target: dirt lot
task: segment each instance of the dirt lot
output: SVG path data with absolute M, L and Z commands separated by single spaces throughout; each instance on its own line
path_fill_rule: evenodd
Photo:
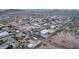
M 66 32 L 66 33 L 62 31 L 63 32 L 58 33 L 57 35 L 53 36 L 49 39 L 49 43 L 57 47 L 62 48 L 74 49 L 79 48 L 79 38 L 77 39 L 75 39 L 75 37 L 71 35 L 71 34 Z

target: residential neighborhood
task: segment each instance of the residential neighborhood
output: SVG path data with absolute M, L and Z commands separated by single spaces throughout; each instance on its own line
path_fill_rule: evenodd
M 27 10 L 9 9 L 10 10 L 0 11 L 1 12 L 0 15 L 0 49 L 78 49 L 79 47 L 79 11 L 65 11 L 61 10 L 57 11 L 52 9 L 53 10 L 49 10 L 45 11 L 47 10 L 37 11 L 39 10 L 31 11 L 27 12 Z

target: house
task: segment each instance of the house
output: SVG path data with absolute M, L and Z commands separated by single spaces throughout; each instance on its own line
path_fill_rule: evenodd
M 32 47 L 32 49 L 36 47 L 41 44 L 41 41 L 40 40 L 36 40 L 32 39 L 34 40 L 28 40 L 27 47 L 31 49 Z
M 40 32 L 41 34 L 45 34 L 49 32 L 47 31 L 49 30 L 45 29 Z
M 50 27 L 51 29 L 55 29 L 57 27 L 55 25 L 51 25 Z
M 50 29 L 50 25 L 48 24 L 44 24 L 43 28 L 44 27 L 46 29 Z
M 5 46 L 0 46 L 0 49 L 5 49 L 10 45 L 3 45 Z
M 9 35 L 10 34 L 6 31 L 0 33 L 0 38 L 2 38 Z
M 45 29 L 41 31 L 40 32 L 42 37 L 46 38 L 50 36 L 50 34 L 54 33 L 55 31 L 56 30 L 49 29 Z

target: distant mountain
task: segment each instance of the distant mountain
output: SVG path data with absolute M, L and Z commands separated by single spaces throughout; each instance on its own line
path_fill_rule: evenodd
M 0 15 L 11 13 L 17 12 L 21 12 L 26 13 L 24 12 L 29 13 L 38 13 L 51 14 L 79 14 L 79 10 L 72 9 L 74 10 L 66 9 L 3 9 L 1 10 L 0 11 Z
M 8 14 L 9 13 L 20 12 L 26 12 L 24 10 L 18 9 L 5 9 L 7 10 L 0 11 L 0 15 Z
M 24 10 L 18 9 L 8 9 L 3 12 L 26 12 Z

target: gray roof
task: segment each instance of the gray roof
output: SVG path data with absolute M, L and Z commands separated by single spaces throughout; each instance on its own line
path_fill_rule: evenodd
M 1 32 L 0 34 L 0 38 L 4 37 L 8 35 L 9 35 L 9 33 L 5 31 L 6 32 Z

